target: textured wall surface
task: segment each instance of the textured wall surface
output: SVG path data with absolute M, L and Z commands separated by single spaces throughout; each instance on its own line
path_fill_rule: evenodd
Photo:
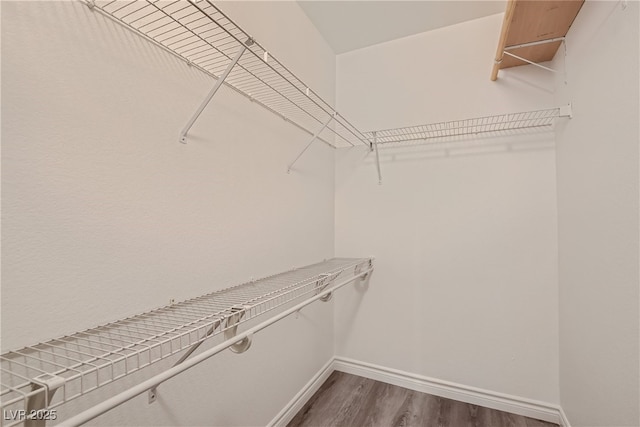
M 295 2 L 220 2 L 220 6 L 293 71 L 363 130 L 371 130 L 551 107 L 573 102 L 574 118 L 558 120 L 555 133 L 466 138 L 443 144 L 380 148 L 383 185 L 379 187 L 373 153 L 359 148 L 335 152 L 317 143 L 299 160 L 297 171 L 287 176 L 285 167 L 302 149 L 309 136 L 228 89 L 222 89 L 190 132 L 188 145 L 177 143 L 178 134 L 214 81 L 78 2 L 3 2 L 2 7 L 2 351 L 80 330 L 234 284 L 334 256 L 376 256 L 376 268 L 367 290 L 346 287 L 329 304 L 316 304 L 256 336 L 251 351 L 237 356 L 227 351 L 161 386 L 157 403 L 148 406 L 143 395 L 95 420 L 97 425 L 262 425 L 268 422 L 334 354 L 465 385 L 561 405 L 574 426 L 640 425 L 639 391 L 640 174 L 638 76 L 639 2 L 586 2 L 568 36 L 566 62 L 562 53 L 551 65 L 563 71 L 557 77 L 530 66 L 501 72 L 498 82 L 488 81 L 502 18 L 500 14 L 340 55 L 337 59 Z M 101 401 L 113 392 L 174 363 L 169 360 L 60 408 L 61 418 Z
M 483 136 L 431 146 L 419 145 L 380 149 L 383 184 L 378 186 L 373 153 L 365 149 L 336 153 L 336 255 L 363 252 L 376 257 L 376 268 L 365 296 L 346 288 L 336 300 L 336 350 L 338 355 L 448 381 L 551 403 L 558 403 L 557 240 L 554 138 L 550 133 L 491 138 Z M 551 75 L 530 66 L 504 72 L 496 83 L 488 80 L 502 17 L 497 15 L 340 55 L 337 64 L 338 107 L 370 130 L 553 107 L 554 80 Z
M 560 126 L 557 133 L 557 154 L 559 231 L 560 335 L 560 374 L 561 404 L 573 426 L 640 426 L 640 382 L 639 239 L 639 119 L 640 115 L 639 64 L 639 2 L 632 1 L 624 9 L 621 2 L 595 2 L 585 3 L 567 36 L 566 81 L 559 81 L 557 99 L 561 102 L 572 101 L 574 117 Z
M 298 161 L 298 170 L 287 176 L 286 167 L 310 139 L 308 135 L 228 89 L 222 89 L 193 127 L 187 145 L 178 143 L 178 134 L 215 81 L 78 2 L 2 2 L 2 349 L 8 350 L 162 306 L 172 298 L 180 300 L 334 256 L 333 153 L 325 144 L 316 144 Z M 237 356 L 227 352 L 161 386 L 158 403 L 148 406 L 144 395 L 96 420 L 103 425 L 259 425 L 267 423 L 333 355 L 332 303 L 316 305 L 257 336 L 250 352 Z M 231 17 L 248 23 L 248 30 L 277 56 L 282 54 L 295 72 L 329 98 L 333 97 L 335 57 L 295 3 L 281 3 L 268 7 L 252 4 L 228 4 Z M 60 410 L 61 416 L 106 398 L 107 392 L 97 392 Z M 264 23 L 279 19 L 297 24 L 264 30 Z M 250 18 L 259 9 L 262 21 Z M 309 58 L 297 56 L 299 51 L 309 51 Z

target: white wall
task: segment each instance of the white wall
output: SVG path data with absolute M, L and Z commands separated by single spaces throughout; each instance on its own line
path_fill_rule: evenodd
M 213 80 L 78 2 L 2 2 L 2 204 L 2 347 L 4 351 L 127 316 L 227 286 L 334 256 L 334 162 L 332 149 L 316 143 L 297 164 L 302 173 L 286 174 L 286 165 L 305 145 L 308 135 L 228 89 L 222 89 L 193 128 L 187 145 L 177 143 L 178 133 L 213 84 Z M 332 304 L 315 304 L 296 319 L 289 319 L 257 336 L 250 352 L 239 356 L 226 353 L 161 386 L 159 402 L 147 407 L 145 395 L 95 421 L 105 425 L 258 425 L 267 423 L 334 354 Z M 234 19 L 247 23 L 247 29 L 277 56 L 281 56 L 301 78 L 330 99 L 335 91 L 335 57 L 295 3 L 263 4 L 222 4 Z M 106 397 L 102 391 L 62 409 L 61 417 Z M 264 25 L 275 21 L 295 23 L 294 27 Z
M 381 148 L 382 185 L 378 186 L 373 156 L 366 148 L 336 153 L 336 255 L 365 254 L 376 256 L 376 268 L 366 294 L 347 288 L 336 297 L 336 351 L 338 355 L 448 381 L 557 404 L 558 399 L 557 241 L 554 135 L 545 133 L 525 136 L 483 137 L 440 145 Z M 337 60 L 337 108 L 365 129 L 379 129 L 550 107 L 554 106 L 552 75 L 529 66 L 504 72 L 496 83 L 488 80 L 503 15 L 496 15 L 340 55 Z
M 573 426 L 640 426 L 639 341 L 639 205 L 639 74 L 639 3 L 632 0 L 624 10 L 620 2 L 586 1 L 567 37 L 567 85 L 559 81 L 558 102 L 572 101 L 575 116 L 557 129 L 557 165 L 559 228 L 560 345 L 560 376 L 561 404 Z M 562 57 L 557 62 L 561 67 Z

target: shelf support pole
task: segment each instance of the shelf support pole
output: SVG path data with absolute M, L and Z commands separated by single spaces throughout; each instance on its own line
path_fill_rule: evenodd
M 186 144 L 186 135 L 219 89 L 222 85 L 247 48 L 255 42 L 250 37 L 242 46 L 224 72 L 217 80 L 213 87 L 186 125 L 181 132 L 179 140 L 181 143 Z
M 518 0 L 509 0 L 507 4 L 505 13 L 503 18 L 503 22 L 500 37 L 492 70 L 490 79 L 492 81 L 496 81 L 498 76 L 498 72 L 500 68 L 500 65 L 503 59 L 508 34 L 511 23 L 515 9 L 516 1 Z
M 313 136 L 309 143 L 307 145 L 298 156 L 294 159 L 292 163 L 288 165 L 287 171 L 288 175 L 290 173 L 293 166 L 298 160 L 307 150 L 312 144 L 319 136 L 322 131 L 330 124 L 330 122 L 336 118 L 337 114 L 335 111 L 334 113 L 323 125 Z
M 377 171 L 379 180 L 378 184 L 381 185 L 382 183 L 382 178 L 380 166 L 379 155 L 377 141 L 377 134 L 375 130 L 373 133 L 373 146 L 375 150 L 376 160 Z

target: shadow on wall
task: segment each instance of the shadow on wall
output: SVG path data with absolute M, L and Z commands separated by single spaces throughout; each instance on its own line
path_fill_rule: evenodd
M 553 130 L 547 129 L 542 130 L 522 129 L 516 130 L 488 133 L 481 135 L 465 135 L 430 139 L 426 140 L 418 140 L 379 145 L 380 163 L 421 161 L 431 159 L 438 159 L 509 153 L 555 150 L 555 134 Z M 369 155 L 364 160 L 365 164 L 375 164 L 375 155 Z
M 355 324 L 355 319 L 357 315 L 369 288 L 369 284 L 372 276 L 375 274 L 375 270 L 364 279 L 355 281 L 351 289 L 348 293 L 346 291 L 338 290 L 343 300 L 342 305 L 343 309 L 343 313 L 347 313 L 341 321 L 342 326 Z

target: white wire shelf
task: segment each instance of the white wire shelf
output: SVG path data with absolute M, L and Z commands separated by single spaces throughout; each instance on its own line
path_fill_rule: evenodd
M 435 142 L 441 140 L 446 140 L 452 137 L 490 133 L 497 135 L 535 129 L 551 128 L 558 117 L 570 116 L 570 106 L 515 113 L 504 114 L 481 117 L 398 128 L 364 132 L 369 141 L 381 145 L 386 144 L 419 141 Z
M 185 61 L 217 79 L 221 76 L 236 54 L 244 45 L 248 48 L 225 80 L 225 84 L 312 135 L 328 120 L 335 116 L 332 126 L 326 127 L 317 138 L 336 148 L 367 144 L 362 133 L 298 78 L 247 33 L 238 26 L 209 0 L 167 0 L 101 1 L 85 0 L 93 9 L 101 12 L 130 29 L 181 58 Z M 246 45 L 246 40 L 252 40 L 254 44 Z
M 7 427 L 19 425 L 44 425 L 30 423 L 23 418 L 9 419 L 5 415 L 33 409 L 33 401 L 50 402 L 40 407 L 49 410 L 166 358 L 188 349 L 216 335 L 234 333 L 238 325 L 288 305 L 313 298 L 336 282 L 352 279 L 372 268 L 372 259 L 336 258 L 233 287 L 107 324 L 0 355 L 0 406 L 4 415 L 0 418 L 0 425 Z

